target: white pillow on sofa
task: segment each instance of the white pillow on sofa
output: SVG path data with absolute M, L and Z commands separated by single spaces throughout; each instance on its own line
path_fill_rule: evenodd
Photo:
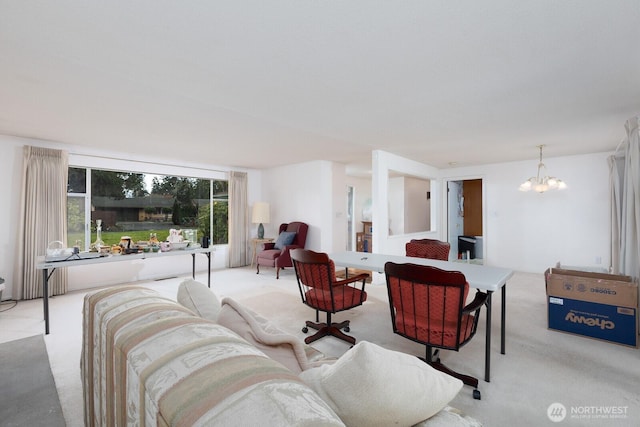
M 463 386 L 462 381 L 436 370 L 418 358 L 407 354 L 386 349 L 365 341 L 361 341 L 343 355 L 334 364 L 308 369 L 298 375 L 304 381 L 326 401 L 346 425 L 386 426 L 397 425 L 413 425 L 434 415 L 446 406 L 457 394 Z
M 177 294 L 177 300 L 180 304 L 189 309 L 199 316 L 206 319 L 216 322 L 221 305 L 215 294 L 205 285 L 193 279 L 185 279 L 179 286 Z

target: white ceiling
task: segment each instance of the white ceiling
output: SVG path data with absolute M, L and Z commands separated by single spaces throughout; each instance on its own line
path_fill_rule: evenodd
M 538 158 L 537 144 L 546 144 L 545 157 L 612 151 L 624 136 L 624 121 L 640 113 L 640 3 L 636 0 L 583 0 L 387 1 L 365 0 L 338 1 L 144 0 L 131 1 L 43 0 L 0 0 L 0 133 L 220 165 L 260 168 L 320 159 L 350 163 L 370 160 L 371 149 L 382 149 L 439 167 L 459 166 Z

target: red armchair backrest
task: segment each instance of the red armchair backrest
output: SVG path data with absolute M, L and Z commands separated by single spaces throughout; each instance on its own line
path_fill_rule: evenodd
M 294 259 L 295 268 L 299 279 L 302 284 L 310 288 L 316 288 L 322 290 L 329 290 L 335 281 L 335 263 L 329 258 L 327 254 L 310 251 L 301 252 L 297 250 L 298 260 Z
M 434 239 L 414 239 L 407 243 L 406 244 L 406 256 L 434 259 L 447 261 L 449 257 L 450 245 L 448 242 L 444 242 Z
M 294 240 L 291 244 L 299 246 L 303 249 L 305 247 L 308 229 L 308 224 L 301 222 L 292 222 L 290 223 L 284 223 L 280 225 L 278 234 L 284 231 L 292 232 L 296 233 Z
M 469 286 L 464 275 L 459 272 L 442 270 L 435 267 L 412 264 L 402 264 L 386 263 L 385 269 L 392 319 L 395 332 L 428 345 L 456 347 L 459 342 L 460 333 L 463 321 L 462 311 L 469 291 Z

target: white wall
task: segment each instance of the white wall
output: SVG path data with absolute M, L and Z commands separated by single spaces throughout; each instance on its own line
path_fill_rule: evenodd
M 391 254 L 404 255 L 406 242 L 413 238 L 435 238 L 445 240 L 440 219 L 441 214 L 438 207 L 438 203 L 434 203 L 434 198 L 438 199 L 441 186 L 435 185 L 431 186 L 432 213 L 431 218 L 431 231 L 390 236 L 388 227 L 380 227 L 375 224 L 389 224 L 389 214 L 388 209 L 390 196 L 388 183 L 390 171 L 394 171 L 426 179 L 438 179 L 439 172 L 436 168 L 380 150 L 372 152 L 372 188 L 373 210 L 373 252 Z
M 337 163 L 331 163 L 331 168 L 332 172 L 331 179 L 332 187 L 330 196 L 332 199 L 332 208 L 330 212 L 330 217 L 326 219 L 332 225 L 332 239 L 331 244 L 325 247 L 331 248 L 327 252 L 342 250 L 346 250 L 348 228 L 347 199 L 346 170 L 345 165 Z
M 404 177 L 390 177 L 388 184 L 387 202 L 388 216 L 388 224 L 387 226 L 389 235 L 395 235 L 404 234 L 405 226 L 405 181 Z M 384 224 L 377 224 L 376 222 L 375 227 L 380 227 Z
M 112 152 L 105 150 L 91 150 L 73 145 L 0 135 L 0 167 L 5 175 L 5 184 L 0 187 L 0 197 L 4 202 L 0 207 L 0 220 L 4 227 L 6 237 L 0 243 L 0 276 L 6 279 L 7 290 L 3 294 L 4 299 L 15 297 L 17 293 L 13 291 L 14 268 L 16 261 L 13 242 L 18 238 L 19 210 L 23 162 L 23 146 L 28 145 L 68 150 L 70 165 L 97 167 L 126 170 L 138 170 L 145 173 L 172 174 L 205 178 L 220 178 L 225 179 L 230 168 L 212 165 L 177 163 L 170 159 L 158 159 L 150 155 L 143 158 L 132 158 L 129 154 Z M 191 256 L 185 255 L 152 260 L 124 262 L 118 263 L 115 269 L 114 264 L 69 268 L 69 290 L 74 290 L 141 280 L 148 280 L 167 277 L 189 275 L 192 267 Z M 245 170 L 248 174 L 248 196 L 251 203 L 259 198 L 260 191 L 256 184 L 260 181 L 261 171 Z M 212 268 L 225 268 L 227 261 L 227 245 L 215 245 L 215 252 L 212 256 Z M 206 271 L 206 256 L 196 256 L 196 271 Z M 42 256 L 46 248 L 42 248 Z
M 325 221 L 323 214 L 327 206 L 327 201 L 323 201 L 324 190 L 327 180 L 326 162 L 318 161 L 309 162 L 273 168 L 263 172 L 261 186 L 263 194 L 263 200 L 269 203 L 271 212 L 271 222 L 265 225 L 265 236 L 277 238 L 279 224 L 299 221 L 307 223 L 309 227 L 306 244 L 306 248 L 318 251 L 323 247 L 323 240 L 322 226 Z
M 536 172 L 537 161 L 514 162 L 465 168 L 441 170 L 441 178 L 455 180 L 481 176 L 484 184 L 485 218 L 484 229 L 484 239 L 486 243 L 484 256 L 486 264 L 507 267 L 515 270 L 540 273 L 559 262 L 566 265 L 608 267 L 610 262 L 609 176 L 607 158 L 612 153 L 597 153 L 584 155 L 553 158 L 544 158 L 548 173 L 568 182 L 568 189 L 561 191 L 549 191 L 543 194 L 533 192 L 523 193 L 518 191 L 518 185 Z
M 404 227 L 403 231 L 406 233 L 422 232 L 430 229 L 430 200 L 427 199 L 427 194 L 430 190 L 430 182 L 424 180 L 411 177 L 404 177 L 405 184 L 404 199 Z

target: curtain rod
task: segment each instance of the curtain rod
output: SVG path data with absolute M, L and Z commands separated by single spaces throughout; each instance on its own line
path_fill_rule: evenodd
M 128 159 L 110 156 L 72 152 L 70 150 L 69 154 L 80 156 L 89 157 L 100 159 L 120 161 L 128 161 L 145 164 L 157 166 L 162 166 L 187 167 L 192 169 L 210 172 L 217 172 L 228 173 L 234 169 L 224 170 L 212 169 L 201 167 L 188 166 L 168 163 L 161 163 L 149 161 L 133 159 Z

